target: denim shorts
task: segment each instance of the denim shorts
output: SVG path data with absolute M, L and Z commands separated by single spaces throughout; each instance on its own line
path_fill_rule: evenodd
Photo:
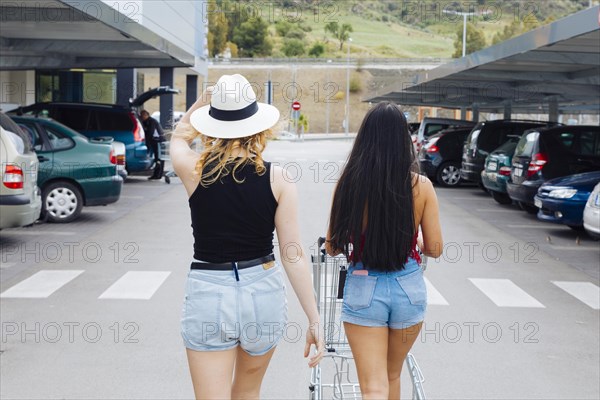
M 281 267 L 276 263 L 266 270 L 262 264 L 252 267 L 240 269 L 238 281 L 233 270 L 222 271 L 210 270 L 190 270 L 187 280 L 181 322 L 181 333 L 185 347 L 197 351 L 219 351 L 231 349 L 238 345 L 250 355 L 263 355 L 276 346 L 282 335 L 287 321 L 287 301 Z
M 412 257 L 405 265 L 402 271 L 386 272 L 368 270 L 368 275 L 352 274 L 357 270 L 363 270 L 365 266 L 360 262 L 349 266 L 344 289 L 341 321 L 363 326 L 374 327 L 387 327 L 395 329 L 404 329 L 423 321 L 427 304 L 427 293 L 422 268 Z

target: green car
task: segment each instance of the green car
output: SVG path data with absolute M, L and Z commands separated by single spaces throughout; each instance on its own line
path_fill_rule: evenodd
M 485 188 L 489 191 L 495 201 L 501 204 L 511 204 L 512 200 L 508 195 L 506 187 L 506 182 L 510 179 L 512 158 L 518 142 L 518 138 L 515 140 L 510 140 L 499 147 L 486 157 L 484 165 L 484 169 L 481 173 L 482 183 Z
M 49 118 L 39 118 L 10 116 L 29 137 L 39 160 L 39 167 L 37 183 L 42 192 L 42 209 L 41 218 L 50 222 L 71 222 L 79 216 L 84 206 L 105 205 L 118 201 L 124 180 L 117 174 L 117 160 L 113 153 L 110 138 L 106 139 L 101 138 L 92 140 L 69 128 Z

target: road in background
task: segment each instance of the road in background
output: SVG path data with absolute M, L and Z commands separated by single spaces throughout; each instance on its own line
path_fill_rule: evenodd
M 192 238 L 186 194 L 178 178 L 169 185 L 135 176 L 124 185 L 122 200 L 110 206 L 84 209 L 81 221 L 69 224 L 41 224 L 30 228 L 1 230 L 0 308 L 2 325 L 0 394 L 1 398 L 190 399 L 193 393 L 179 330 L 184 284 L 192 251 Z M 568 228 L 544 223 L 512 207 L 500 206 L 474 186 L 452 189 L 437 189 L 446 248 L 442 258 L 430 261 L 426 274 L 430 303 L 423 331 L 413 350 L 424 373 L 428 397 L 450 399 L 599 398 L 599 363 L 598 244 Z M 298 185 L 301 234 L 307 252 L 326 229 L 332 192 L 351 145 L 350 140 L 293 142 L 271 141 L 264 158 L 287 168 Z M 309 371 L 302 356 L 303 338 L 290 324 L 264 381 L 263 399 L 306 399 Z M 306 319 L 289 288 L 290 320 L 304 328 Z M 331 379 L 327 365 L 323 379 Z

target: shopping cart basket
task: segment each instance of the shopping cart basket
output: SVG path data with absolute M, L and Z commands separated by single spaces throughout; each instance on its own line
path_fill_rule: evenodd
M 343 325 L 340 320 L 343 297 L 342 284 L 345 278 L 348 264 L 345 255 L 333 256 L 327 255 L 323 247 L 325 238 L 318 238 L 317 253 L 312 255 L 313 271 L 313 284 L 324 331 L 325 353 L 322 363 L 311 370 L 311 375 L 309 387 L 309 399 L 314 400 L 321 400 L 325 398 L 338 399 L 360 399 L 361 397 L 358 381 L 354 379 L 354 373 L 351 367 L 353 363 L 353 358 Z M 424 378 L 414 356 L 410 352 L 406 358 L 405 364 L 412 384 L 412 398 L 416 400 L 426 399 L 423 388 Z M 323 375 L 326 368 L 330 369 L 333 376 L 332 381 L 326 381 Z M 422 257 L 422 267 L 426 268 L 427 257 Z M 326 361 L 330 365 L 323 365 Z

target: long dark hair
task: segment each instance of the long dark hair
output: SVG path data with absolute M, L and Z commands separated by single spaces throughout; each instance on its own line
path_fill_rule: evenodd
M 331 247 L 341 250 L 348 256 L 351 248 L 354 252 L 354 261 L 362 261 L 366 268 L 384 271 L 393 271 L 402 269 L 412 249 L 415 231 L 413 192 L 413 173 L 418 173 L 415 154 L 406 119 L 403 113 L 395 104 L 388 102 L 381 102 L 368 111 L 362 123 L 346 165 L 335 190 L 330 218 L 329 228 Z M 366 211 L 367 223 L 363 232 L 363 218 Z

